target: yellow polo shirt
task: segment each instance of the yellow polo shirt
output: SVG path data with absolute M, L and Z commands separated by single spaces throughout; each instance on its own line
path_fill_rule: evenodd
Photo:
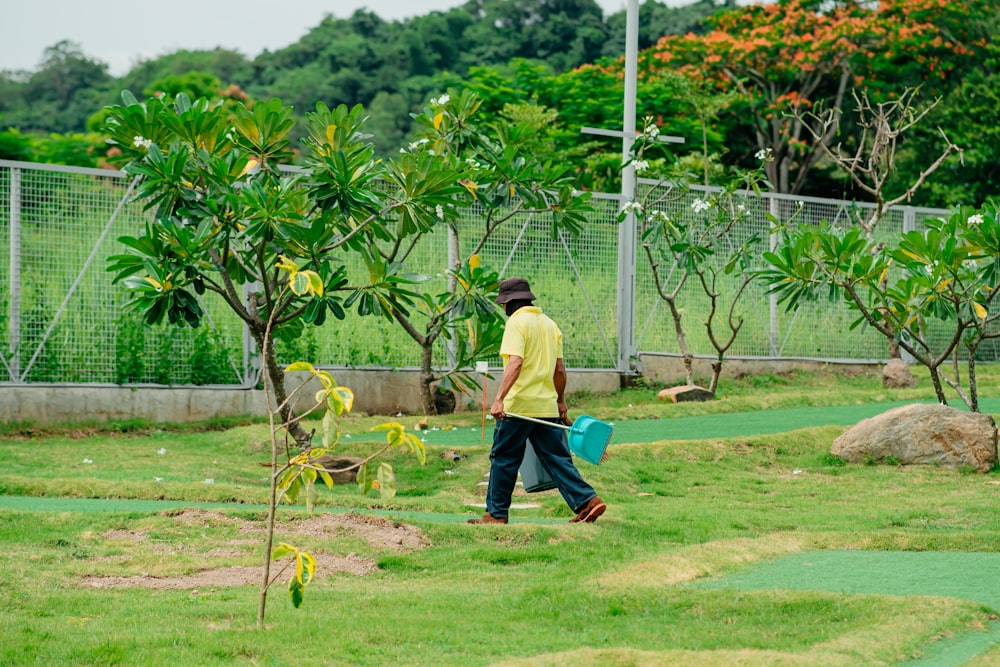
M 557 393 L 552 381 L 557 360 L 563 357 L 562 334 L 555 322 L 543 313 L 539 307 L 527 306 L 517 310 L 507 321 L 500 349 L 505 369 L 511 355 L 522 357 L 523 363 L 519 377 L 504 399 L 504 411 L 539 418 L 558 417 Z

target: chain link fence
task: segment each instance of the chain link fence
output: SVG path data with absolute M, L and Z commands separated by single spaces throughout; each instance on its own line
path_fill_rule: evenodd
M 249 386 L 255 383 L 253 347 L 240 320 L 210 293 L 203 298 L 207 327 L 147 326 L 125 307 L 131 296 L 107 273 L 108 257 L 126 251 L 118 237 L 139 234 L 151 216 L 132 200 L 129 180 L 122 172 L 0 161 L 0 258 L 6 260 L 0 268 L 0 384 L 179 385 Z M 578 237 L 554 231 L 550 215 L 521 213 L 500 227 L 481 250 L 482 261 L 506 276 L 528 276 L 542 308 L 558 322 L 564 333 L 567 366 L 574 368 L 615 369 L 619 316 L 635 318 L 635 348 L 644 352 L 679 353 L 668 308 L 656 292 L 641 243 L 632 267 L 636 281 L 636 303 L 619 305 L 619 196 L 596 194 L 589 224 Z M 810 304 L 791 314 L 778 307 L 760 285 L 754 285 L 742 300 L 738 314 L 746 323 L 728 354 L 743 357 L 873 361 L 885 358 L 885 341 L 871 331 L 849 328 L 856 316 L 840 303 Z M 306 359 L 331 367 L 412 368 L 419 364 L 420 348 L 394 321 L 351 314 L 344 321 L 329 319 L 323 327 L 309 327 L 297 341 L 278 348 L 283 361 Z M 826 220 L 844 222 L 865 205 L 803 197 L 745 197 L 745 219 L 724 242 L 736 245 L 755 233 L 767 242 L 769 232 L 768 211 L 780 219 L 798 210 L 799 225 Z M 443 229 L 424 239 L 407 260 L 407 270 L 433 277 L 424 288 L 433 291 L 447 288 L 449 237 Z M 713 351 L 702 324 L 708 307 L 704 294 L 692 282 L 679 296 L 689 328 L 688 345 L 698 355 Z M 878 231 L 888 239 L 932 216 L 945 215 L 947 211 L 906 207 L 891 211 Z M 482 221 L 471 208 L 459 225 L 457 255 L 470 253 Z M 692 215 L 692 201 L 713 195 L 712 189 L 696 188 L 667 204 L 670 216 Z M 347 260 L 352 285 L 366 279 L 362 263 Z M 435 351 L 438 363 L 444 364 L 444 346 Z

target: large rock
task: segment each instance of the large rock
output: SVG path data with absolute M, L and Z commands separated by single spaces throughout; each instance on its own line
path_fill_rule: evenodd
M 914 404 L 893 409 L 869 419 L 863 420 L 835 440 L 831 448 L 831 453 L 849 462 L 860 463 L 872 460 L 883 462 L 891 458 L 901 464 L 934 464 L 952 468 L 967 467 L 986 473 L 993 468 L 997 460 L 997 425 L 989 414 L 971 413 L 941 405 Z
M 883 385 L 887 388 L 912 388 L 916 387 L 917 381 L 907 364 L 901 358 L 891 358 L 883 368 L 882 375 Z

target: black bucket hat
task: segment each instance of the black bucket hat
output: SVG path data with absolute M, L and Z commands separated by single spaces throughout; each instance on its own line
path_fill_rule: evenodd
M 505 304 L 514 300 L 524 300 L 533 301 L 537 298 L 531 291 L 528 281 L 523 278 L 516 277 L 506 279 L 500 284 L 496 301 L 499 304 Z

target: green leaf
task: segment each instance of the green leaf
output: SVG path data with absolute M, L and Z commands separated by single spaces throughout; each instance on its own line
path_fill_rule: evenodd
M 385 462 L 381 462 L 377 472 L 377 480 L 381 499 L 385 501 L 390 500 L 396 495 L 396 478 L 392 466 Z
M 291 601 L 295 608 L 299 608 L 303 602 L 304 592 L 304 585 L 296 577 L 292 577 L 289 581 L 288 585 L 288 589 Z
M 279 543 L 272 551 L 272 555 L 271 559 L 275 561 L 279 560 L 284 557 L 297 551 L 296 548 L 286 543 Z
M 301 361 L 295 362 L 289 365 L 285 368 L 285 372 L 306 372 L 315 373 L 316 371 L 313 365 L 308 362 Z
M 314 578 L 316 567 L 316 561 L 314 557 L 307 552 L 299 552 L 299 560 L 302 566 L 297 566 L 296 576 L 302 581 L 303 585 L 308 585 Z
M 369 465 L 365 463 L 360 466 L 357 472 L 357 482 L 359 490 L 362 495 L 366 495 L 371 490 L 373 478 L 372 477 Z
M 335 412 L 327 410 L 324 414 L 322 421 L 323 436 L 322 441 L 324 447 L 332 447 L 337 441 L 338 430 Z

